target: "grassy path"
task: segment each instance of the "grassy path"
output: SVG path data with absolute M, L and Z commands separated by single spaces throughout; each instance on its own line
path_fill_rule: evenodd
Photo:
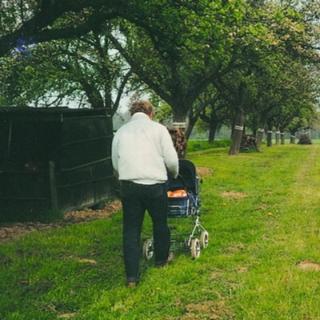
M 259 154 L 250 153 L 232 157 L 227 156 L 225 149 L 194 153 L 190 158 L 199 166 L 213 168 L 213 175 L 204 178 L 201 195 L 203 204 L 201 220 L 212 236 L 210 245 L 195 262 L 186 253 L 179 254 L 171 266 L 159 270 L 146 263 L 142 265 L 142 282 L 138 288 L 131 290 L 124 287 L 121 251 L 121 214 L 114 215 L 111 219 L 96 221 L 41 233 L 36 232 L 14 242 L 0 245 L 0 320 L 72 319 L 159 320 L 242 319 L 247 320 L 320 319 L 320 260 L 320 159 L 320 145 L 305 146 L 291 146 L 287 145 L 270 148 Z M 190 230 L 188 219 L 179 222 L 179 228 Z M 150 221 L 146 221 L 145 232 L 150 229 Z
M 319 146 L 313 146 L 311 150 L 301 149 L 307 154 L 299 160 L 287 165 L 294 168 L 292 177 L 286 180 L 283 175 L 272 191 L 273 198 L 279 200 L 270 207 L 269 218 L 265 225 L 261 243 L 257 244 L 257 248 L 251 248 L 251 255 L 257 254 L 257 258 L 250 271 L 241 281 L 241 289 L 236 295 L 238 314 L 239 319 L 320 319 L 320 283 L 318 270 L 319 266 L 312 262 L 320 262 L 319 242 L 320 212 L 320 179 Z

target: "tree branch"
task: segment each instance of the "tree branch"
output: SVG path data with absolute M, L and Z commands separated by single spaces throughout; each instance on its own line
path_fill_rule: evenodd
M 124 90 L 125 86 L 129 79 L 132 74 L 132 70 L 130 69 L 125 75 L 118 90 L 117 96 L 115 101 L 113 105 L 112 111 L 113 115 L 117 110 L 119 106 L 120 100 Z
M 28 44 L 60 39 L 65 39 L 78 37 L 94 29 L 99 28 L 107 20 L 119 16 L 118 7 L 121 5 L 116 2 L 111 0 L 107 1 L 99 0 L 92 1 L 88 0 L 76 1 L 70 1 L 58 0 L 54 1 L 50 0 L 42 0 L 38 10 L 32 18 L 22 24 L 22 26 L 9 34 L 0 37 L 0 56 L 3 56 L 16 46 L 19 39 L 23 39 L 24 44 Z M 54 22 L 64 14 L 68 12 L 79 12 L 85 8 L 93 8 L 97 10 L 89 18 L 86 22 L 79 25 L 64 28 L 52 29 L 49 28 Z M 109 4 L 110 8 L 106 8 Z
M 137 74 L 142 81 L 144 82 L 153 90 L 164 100 L 168 102 L 172 101 L 172 97 L 164 91 L 162 87 L 161 87 L 152 79 L 143 70 L 140 65 L 140 64 L 136 63 L 128 54 L 124 48 L 121 45 L 117 39 L 110 34 L 108 36 L 113 45 L 114 45 L 115 49 L 119 51 L 120 53 L 125 59 L 131 67 L 133 72 Z

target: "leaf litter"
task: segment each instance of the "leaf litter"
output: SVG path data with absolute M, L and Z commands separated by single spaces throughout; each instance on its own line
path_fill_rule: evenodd
M 109 217 L 113 214 L 120 210 L 121 206 L 121 202 L 119 200 L 115 200 L 106 204 L 105 207 L 99 210 L 87 209 L 70 211 L 65 213 L 63 218 L 61 221 L 49 223 L 33 222 L 13 223 L 0 225 L 0 243 L 16 239 L 29 233 L 35 231 L 43 231 L 55 228 L 64 227 L 64 226 L 72 224 L 88 222 L 93 220 L 102 219 Z

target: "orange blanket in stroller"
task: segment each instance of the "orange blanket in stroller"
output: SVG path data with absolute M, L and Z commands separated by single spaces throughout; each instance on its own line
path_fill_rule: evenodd
M 187 191 L 183 189 L 177 189 L 179 190 L 169 191 L 167 192 L 168 198 L 180 198 L 187 197 Z

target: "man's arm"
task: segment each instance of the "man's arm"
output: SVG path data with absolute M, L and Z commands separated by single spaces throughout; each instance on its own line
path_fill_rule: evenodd
M 168 131 L 164 126 L 161 133 L 161 147 L 164 160 L 166 166 L 171 175 L 175 178 L 178 176 L 179 170 L 179 162 L 176 150 L 175 150 L 172 139 Z
M 113 168 L 117 175 L 118 175 L 118 136 L 116 133 L 115 135 L 112 142 L 112 162 Z

